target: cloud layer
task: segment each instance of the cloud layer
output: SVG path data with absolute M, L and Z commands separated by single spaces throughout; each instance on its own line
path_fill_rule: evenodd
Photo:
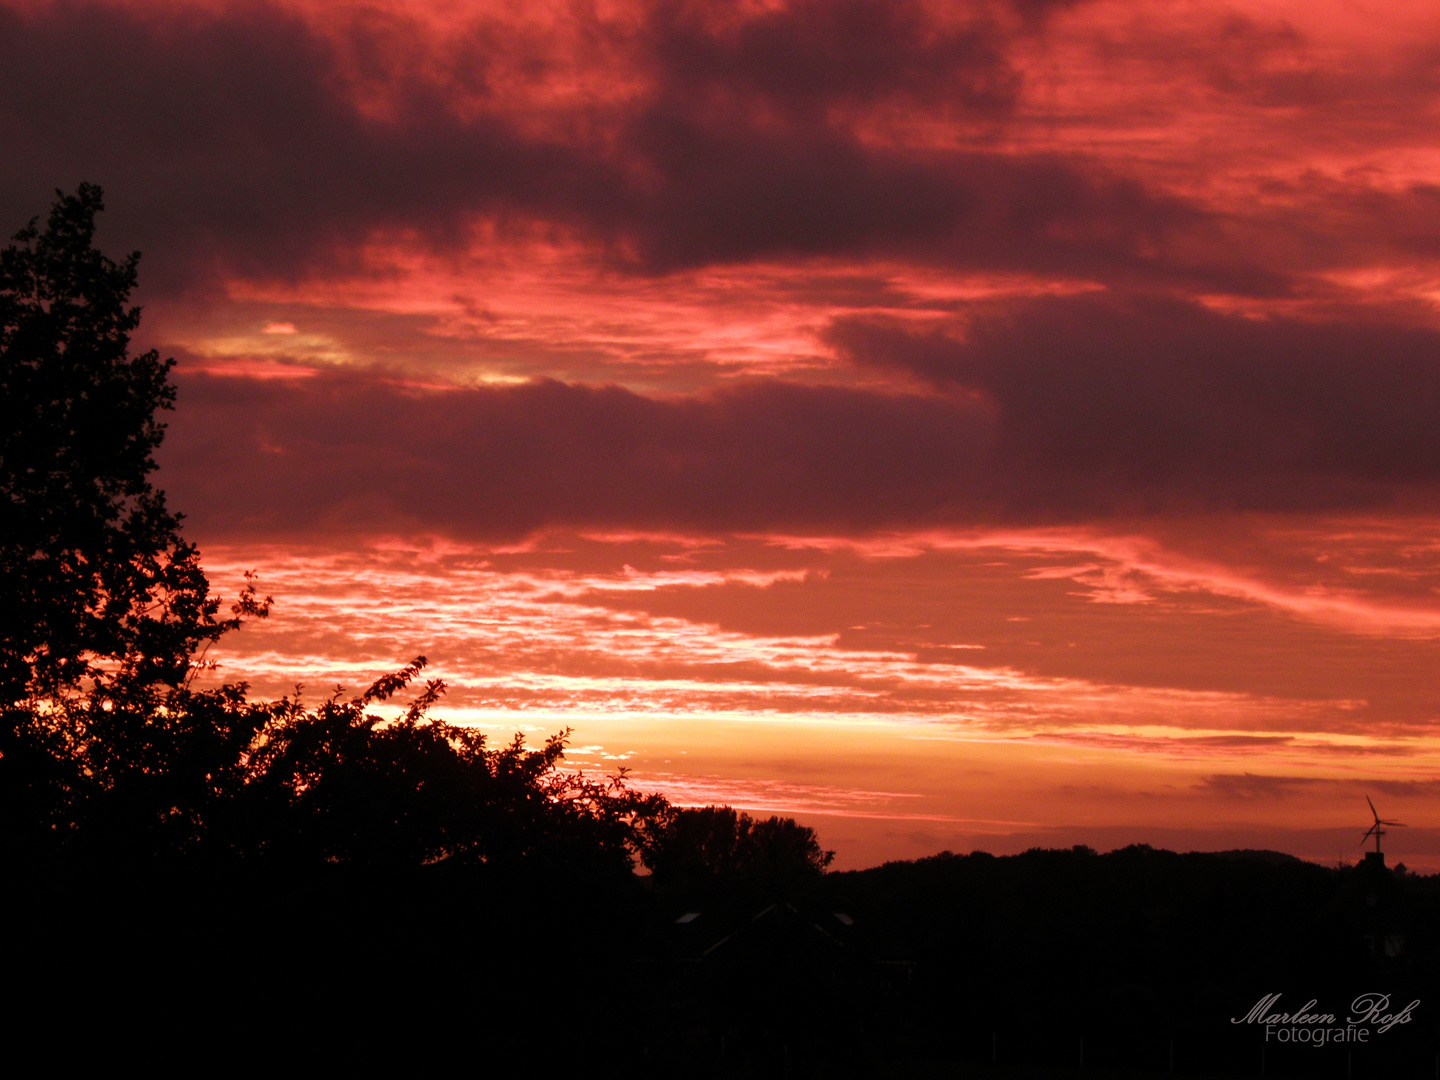
M 106 188 L 100 243 L 113 255 L 140 248 L 144 341 L 181 361 L 159 481 L 220 569 L 259 565 L 300 615 L 246 638 L 230 671 L 278 692 L 309 670 L 357 681 L 404 660 L 393 640 L 426 633 L 474 722 L 591 725 L 590 744 L 673 785 L 838 814 L 875 855 L 996 836 L 1059 839 L 1263 835 L 1279 807 L 1290 830 L 1346 828 L 1362 788 L 1404 800 L 1414 839 L 1436 823 L 1437 508 L 1440 504 L 1440 158 L 1435 149 L 1440 9 L 1433 4 L 1294 5 L 1265 0 L 751 0 L 501 4 L 360 0 L 0 0 L 0 229 L 16 229 L 83 178 Z
M 611 265 L 642 274 L 759 259 L 896 257 L 962 269 L 1007 270 L 1275 297 L 1316 273 L 1388 259 L 1431 260 L 1435 187 L 1411 175 L 1341 172 L 1285 159 L 1338 109 L 1338 144 L 1350 153 L 1393 157 L 1420 137 L 1401 118 L 1435 97 L 1421 54 L 1391 41 L 1389 62 L 1410 67 L 1411 79 L 1365 79 L 1333 55 L 1324 30 L 1246 18 L 1217 5 L 1191 29 L 1209 37 L 1204 51 L 1180 47 L 1161 12 L 1119 27 L 1107 4 L 930 5 L 914 0 L 770 6 L 657 3 L 520 21 L 488 8 L 442 25 L 422 7 L 328 7 L 236 2 L 202 8 L 96 3 L 10 3 L 0 6 L 0 130 L 13 162 L 0 186 L 0 213 L 23 222 L 57 185 L 95 179 L 112 193 L 115 233 L 150 250 L 157 288 L 182 289 L 219 272 L 292 278 L 346 263 L 375 231 L 395 231 L 442 250 L 464 245 L 477 222 L 568 237 Z M 1116 110 L 1117 86 L 1093 65 L 1108 64 L 1151 93 L 1148 115 Z M 1237 128 L 1232 157 L 1195 153 L 1191 138 L 1225 123 Z M 1128 154 L 1144 121 L 1166 125 L 1174 150 Z M 1206 92 L 1177 99 L 1187 77 Z M 1251 109 L 1243 133 L 1234 113 Z M 1287 130 L 1277 109 L 1299 119 Z
M 1351 24 L 1202 4 L 1126 21 L 1110 3 L 813 3 L 775 5 L 655 3 L 563 13 L 234 2 L 202 8 L 108 3 L 0 3 L 0 136 L 11 150 L 0 207 L 16 223 L 42 207 L 49 187 L 86 177 L 106 183 L 113 207 L 104 235 L 145 247 L 160 344 L 184 312 L 188 353 L 231 365 L 227 382 L 190 379 L 166 474 L 197 520 L 220 524 L 227 505 L 207 493 L 203 468 L 241 477 L 259 505 L 229 518 L 279 528 L 411 517 L 465 533 L 504 535 L 552 524 L 859 530 L 940 523 L 1057 520 L 1182 510 L 1371 508 L 1431 498 L 1440 456 L 1427 428 L 1440 400 L 1439 250 L 1430 234 L 1440 198 L 1408 119 L 1440 90 L 1413 44 L 1409 15 L 1358 38 Z M 348 326 L 346 347 L 289 358 L 346 374 L 249 386 L 250 359 L 217 343 L 216 322 Z M 729 379 L 722 321 L 747 283 L 785 304 L 736 322 L 730 338 L 750 342 L 749 381 Z M 543 301 L 485 283 L 539 258 L 559 269 Z M 530 387 L 466 388 L 478 363 Z M 683 297 L 706 304 L 706 344 L 686 343 L 698 322 Z M 461 387 L 429 394 L 397 385 L 423 366 L 422 381 Z M 1403 76 L 1376 77 L 1368 62 L 1383 54 Z M 687 395 L 655 397 L 670 370 Z M 723 301 L 705 275 L 729 274 Z
M 965 337 L 863 321 L 837 322 L 828 337 L 852 363 L 915 376 L 940 393 L 756 381 L 688 396 L 651 398 L 614 386 L 598 388 L 548 381 L 506 387 L 433 389 L 356 375 L 325 374 L 265 382 L 197 374 L 186 378 L 165 459 L 170 488 L 201 524 L 247 521 L 275 529 L 358 528 L 366 521 L 492 538 L 553 526 L 854 532 L 887 528 L 1082 520 L 1151 513 L 1232 510 L 1327 511 L 1408 507 L 1435 496 L 1440 466 L 1433 419 L 1440 411 L 1440 332 L 1392 325 L 1337 326 L 1225 316 L 1169 299 L 1048 298 L 969 328 Z M 244 511 L 206 479 L 213 471 L 234 479 L 252 498 Z

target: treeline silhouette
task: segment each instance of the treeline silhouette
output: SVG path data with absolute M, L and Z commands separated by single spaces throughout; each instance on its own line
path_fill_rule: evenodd
M 158 354 L 129 355 L 137 256 L 115 264 L 92 244 L 100 189 L 84 184 L 0 254 L 0 798 L 8 1048 L 96 1062 L 143 1061 L 155 1068 L 434 1069 L 464 1066 L 497 1077 L 582 1070 L 598 1076 L 1044 1076 L 1074 1073 L 1388 1077 L 1435 1076 L 1440 879 L 1393 873 L 1379 859 L 1332 870 L 1271 853 L 1175 854 L 1136 846 L 1102 856 L 1086 848 L 996 858 L 977 851 L 836 874 L 814 831 L 782 817 L 759 820 L 727 807 L 680 808 L 613 778 L 564 769 L 565 731 L 538 747 L 491 745 L 477 732 L 430 715 L 445 686 L 425 678 L 424 656 L 359 692 L 253 701 L 243 683 L 200 689 L 207 647 L 271 609 L 252 579 L 228 607 L 211 593 L 196 552 L 150 477 L 174 393 Z M 1414 1022 L 1360 1048 L 1262 1045 L 1251 1027 L 1230 1023 L 1270 992 L 1340 1010 L 1366 990 L 1422 1002 Z
M 1440 876 L 1394 873 L 1372 858 L 1348 867 L 1324 867 L 1270 851 L 1178 854 L 1137 845 L 1102 855 L 1089 849 L 1039 850 L 1000 859 L 982 852 L 940 856 L 827 877 L 827 885 L 871 930 L 868 941 L 877 954 L 913 961 L 903 1007 L 890 1033 L 916 1054 L 1026 1063 L 1036 1067 L 1134 1070 L 1209 1075 L 1261 1075 L 1285 1077 L 1433 1077 L 1440 1052 Z M 1357 1047 L 1282 1044 L 1250 1025 L 1237 1024 L 1266 993 L 1282 993 L 1285 1008 L 1297 1009 L 1311 999 L 1343 1021 L 1358 994 L 1388 992 L 1398 1009 L 1418 998 L 1415 1020 Z

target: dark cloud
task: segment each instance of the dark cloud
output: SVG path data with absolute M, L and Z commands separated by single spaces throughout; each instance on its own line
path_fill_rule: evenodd
M 1188 68 L 1216 91 L 1257 108 L 1284 110 L 1291 124 L 1323 124 L 1327 142 L 1336 145 L 1388 142 L 1403 134 L 1416 112 L 1428 110 L 1440 92 L 1440 77 L 1434 42 L 1420 35 L 1407 47 L 1395 51 L 1387 64 L 1375 64 L 1369 57 L 1341 58 L 1285 19 L 1255 19 L 1230 11 L 1218 16 L 1219 22 L 1210 35 L 1173 33 L 1161 42 L 1147 41 L 1151 54 L 1175 68 Z
M 1273 291 L 1280 280 L 1254 269 L 1167 256 L 1210 225 L 1196 208 L 1076 157 L 979 149 L 897 150 L 861 137 L 840 113 L 889 94 L 989 121 L 1007 113 L 1017 77 L 1005 59 L 1006 34 L 984 18 L 951 31 L 927 24 L 918 6 L 893 3 L 802 3 L 730 29 L 708 29 L 683 8 L 661 6 L 633 48 L 637 76 L 653 80 L 652 91 L 547 125 L 492 90 L 488 64 L 512 47 L 495 27 L 479 24 L 444 57 L 428 54 L 416 28 L 398 19 L 355 18 L 342 33 L 321 35 L 296 16 L 263 4 L 152 17 L 97 4 L 56 4 L 23 13 L 0 4 L 0 138 L 7 150 L 0 214 L 16 226 L 47 207 L 52 189 L 89 179 L 108 190 L 107 238 L 148 252 L 146 287 L 167 290 L 194 284 L 219 265 L 244 273 L 299 276 L 343 263 L 377 229 L 402 230 L 440 248 L 464 245 L 474 218 L 539 224 L 587 239 L 616 263 L 647 272 L 755 258 L 905 256 L 962 267 L 1202 282 L 1213 288 Z M 356 104 L 361 93 L 378 95 L 378 108 Z
M 667 98 L 753 109 L 770 108 L 783 114 L 823 120 L 825 111 L 840 104 L 871 105 L 879 98 L 955 106 L 972 114 L 1008 113 L 1014 104 L 1022 77 L 1007 58 L 1013 30 L 999 17 L 1009 5 L 974 5 L 957 24 L 937 26 L 931 13 L 913 0 L 799 0 L 780 8 L 744 13 L 738 3 L 662 3 L 653 10 L 647 29 L 648 43 Z
M 1327 781 L 1309 777 L 1262 775 L 1246 773 L 1242 774 L 1216 774 L 1204 777 L 1197 786 L 1202 792 L 1228 798 L 1248 800 L 1262 799 L 1278 801 L 1292 797 L 1309 788 Z
M 214 14 L 191 13 L 152 19 L 101 5 L 59 5 L 28 15 L 0 6 L 0 137 L 7 149 L 7 168 L 0 184 L 0 211 L 17 224 L 48 207 L 50 189 L 88 179 L 104 186 L 111 199 L 106 234 L 150 251 L 148 285 L 163 288 L 221 261 L 242 272 L 297 273 L 325 264 L 381 226 L 416 228 L 437 242 L 462 240 L 465 213 L 481 205 L 502 208 L 515 199 L 568 201 L 553 186 L 581 164 L 571 152 L 518 136 L 506 119 L 488 114 L 460 121 L 435 89 L 418 80 L 394 89 L 397 119 L 370 119 L 350 100 L 337 51 L 294 16 L 261 4 Z M 592 175 L 603 163 L 586 161 Z
M 268 534 L 419 528 L 493 537 L 518 535 L 549 525 L 690 527 L 738 530 L 784 527 L 859 530 L 881 524 L 993 513 L 984 504 L 995 496 L 987 471 L 989 428 L 984 410 L 944 399 L 768 383 L 683 399 L 652 400 L 618 388 L 589 388 L 546 381 L 517 387 L 425 392 L 358 377 L 319 375 L 302 381 L 270 381 L 192 376 L 181 379 L 180 403 L 165 450 L 161 481 L 200 532 Z
M 1360 804 L 1361 797 L 1367 793 L 1403 799 L 1414 798 L 1432 798 L 1440 793 L 1440 781 L 1428 780 L 1416 781 L 1406 780 L 1348 779 L 1270 775 L 1244 773 L 1240 774 L 1215 774 L 1203 778 L 1196 787 L 1203 792 L 1237 799 L 1283 799 L 1320 788 L 1333 789 Z M 1356 819 L 1364 820 L 1369 814 L 1362 803 Z
M 419 390 L 358 373 L 267 381 L 194 375 L 184 377 L 163 480 L 200 525 L 257 531 L 413 527 L 508 537 L 551 525 L 863 531 L 896 526 L 1078 520 L 1179 509 L 1331 510 L 1385 504 L 1401 488 L 1433 492 L 1440 470 L 1433 418 L 1440 413 L 1440 336 L 1429 331 L 1241 319 L 1155 298 L 1074 297 L 1039 301 L 1017 314 L 977 323 L 965 341 L 855 321 L 837 324 L 832 337 L 854 359 L 922 374 L 942 392 L 905 394 L 759 381 L 686 397 L 652 398 L 614 387 L 594 388 L 556 382 L 451 391 Z M 206 482 L 211 475 L 227 478 L 223 491 Z
M 1440 780 L 1378 780 L 1354 781 L 1355 786 L 1385 795 L 1400 798 L 1432 798 L 1440 795 Z
M 629 145 L 664 178 L 619 226 L 635 250 L 641 270 L 660 271 L 717 262 L 796 256 L 903 257 L 957 268 L 1088 276 L 1125 280 L 1203 281 L 1216 288 L 1268 293 L 1279 287 L 1278 279 L 1253 267 L 1173 263 L 1148 254 L 1190 230 L 1204 228 L 1203 215 L 1181 201 L 1154 196 L 1141 185 L 1053 155 L 1007 155 L 968 151 L 878 151 L 863 146 L 849 134 L 827 128 L 775 129 L 740 121 L 728 125 L 701 118 L 663 101 L 636 118 L 629 129 Z
M 830 340 L 855 363 L 908 372 L 946 390 L 978 393 L 994 405 L 1001 430 L 999 455 L 1016 468 L 1088 485 L 1104 482 L 1117 491 L 1187 494 L 1223 505 L 1275 508 L 1334 505 L 1375 500 L 1386 485 L 1440 479 L 1440 444 L 1433 435 L 1440 410 L 1440 332 L 1386 324 L 1310 322 L 1283 318 L 1256 319 L 1218 314 L 1199 305 L 1163 297 L 1090 294 L 1039 299 L 1009 313 L 981 319 L 960 333 L 920 332 L 874 321 L 850 320 L 834 324 Z

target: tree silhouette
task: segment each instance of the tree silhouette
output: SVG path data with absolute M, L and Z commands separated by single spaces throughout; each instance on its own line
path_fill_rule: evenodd
M 0 472 L 0 704 L 55 698 L 92 679 L 116 690 L 180 683 L 198 644 L 224 631 L 194 547 L 182 540 L 178 519 L 149 480 L 164 431 L 155 414 L 173 406 L 174 392 L 167 375 L 174 362 L 151 351 L 130 357 L 130 338 L 141 312 L 129 304 L 139 255 L 116 263 L 94 248 L 95 215 L 103 206 L 100 188 L 82 183 L 74 195 L 60 194 L 41 233 L 33 220 L 0 255 Z
M 240 685 L 198 693 L 180 687 L 167 695 L 159 715 L 143 702 L 96 705 L 93 700 L 71 710 L 79 775 L 86 778 L 67 818 L 61 856 L 78 864 L 179 869 L 221 865 L 260 867 L 291 873 L 338 866 L 380 874 L 435 865 L 506 872 L 522 869 L 613 876 L 628 875 L 638 822 L 664 808 L 663 800 L 631 791 L 620 777 L 599 781 L 560 768 L 567 732 L 556 735 L 540 750 L 528 750 L 520 738 L 492 750 L 482 733 L 428 717 L 427 710 L 443 694 L 443 684 L 433 679 L 397 718 L 384 719 L 372 707 L 408 686 L 427 664 L 420 658 L 351 699 L 335 696 L 312 707 L 295 694 L 272 702 L 251 702 Z
M 642 834 L 641 857 L 659 885 L 700 886 L 721 882 L 752 881 L 774 886 L 791 884 L 820 874 L 832 861 L 835 853 L 822 850 L 814 830 L 797 823 L 794 819 L 775 817 L 760 821 L 726 806 L 698 808 L 671 808 L 646 820 Z

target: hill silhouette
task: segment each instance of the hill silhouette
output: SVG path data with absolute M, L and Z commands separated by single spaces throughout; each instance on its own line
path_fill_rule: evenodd
M 145 1039 L 182 1060 L 199 1046 L 234 1045 L 238 1062 L 264 1060 L 253 1030 L 258 1014 L 290 1030 L 298 1048 L 329 1065 L 434 1064 L 481 1041 L 512 1040 L 491 1052 L 497 1075 L 549 1075 L 556 1057 L 581 1055 L 599 1076 L 1169 1076 L 1237 1076 L 1279 1077 L 1428 1077 L 1440 1052 L 1433 1012 L 1440 952 L 1440 877 L 1397 875 L 1371 864 L 1334 870 L 1294 860 L 1262 861 L 1135 847 L 1112 852 L 1037 850 L 1014 856 L 950 855 L 778 883 L 752 877 L 659 883 L 556 865 L 499 873 L 478 865 L 429 866 L 389 872 L 339 864 L 326 873 L 53 879 L 10 917 L 28 932 L 7 945 L 7 970 L 36 993 L 16 1010 L 27 1032 L 54 1029 L 52 1002 L 72 991 L 77 973 L 106 1009 L 88 1016 L 86 1034 Z M 1388 994 L 1392 1013 L 1417 1000 L 1411 1019 L 1360 1044 L 1283 1045 L 1242 1019 L 1269 995 L 1280 994 L 1277 1008 L 1327 1010 L 1342 1022 L 1363 993 Z

